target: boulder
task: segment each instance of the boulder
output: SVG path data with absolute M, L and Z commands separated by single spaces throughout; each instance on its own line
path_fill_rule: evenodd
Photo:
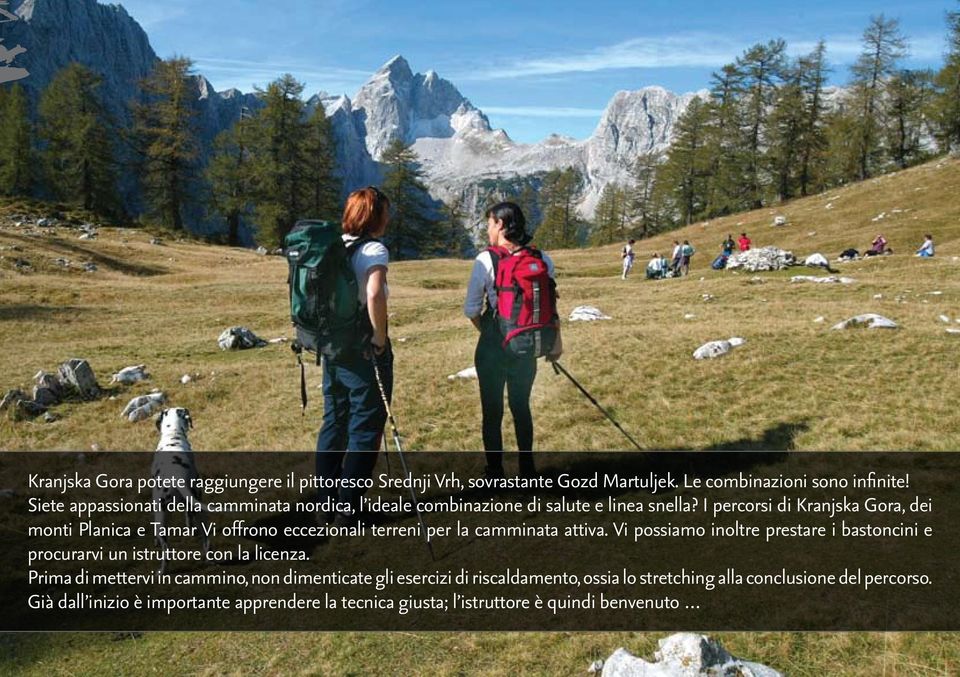
M 33 391 L 33 399 L 42 405 L 47 407 L 52 406 L 58 403 L 62 400 L 64 394 L 62 385 L 56 376 L 47 372 L 40 370 L 34 377 L 35 385 Z
M 852 284 L 856 282 L 855 278 L 831 276 L 817 276 L 800 275 L 791 277 L 791 283 L 802 283 L 806 282 L 824 284 Z
M 779 270 L 796 264 L 796 260 L 792 252 L 770 246 L 751 250 L 744 252 L 736 253 L 729 258 L 726 267 L 728 269 L 742 269 L 749 272 L 772 271 Z
M 899 326 L 893 321 L 883 316 L 873 313 L 867 313 L 850 318 L 837 324 L 832 327 L 833 330 L 841 330 L 865 325 L 869 329 L 884 328 L 895 329 Z
M 775 217 L 773 225 L 777 227 L 783 226 L 787 225 L 788 221 L 787 217 L 780 215 Z
M 60 384 L 73 389 L 84 399 L 89 400 L 98 397 L 101 391 L 92 369 L 86 360 L 74 358 L 61 364 L 58 369 Z
M 266 341 L 258 337 L 246 327 L 236 326 L 223 331 L 218 338 L 218 345 L 221 350 L 240 350 L 261 347 L 267 345 Z
M 618 648 L 604 663 L 601 673 L 602 677 L 782 677 L 782 673 L 765 665 L 744 660 L 731 655 L 718 641 L 706 636 L 693 633 L 677 633 L 658 641 L 659 646 L 652 663 L 632 655 L 626 648 Z
M 608 320 L 612 319 L 597 308 L 592 306 L 579 306 L 574 308 L 569 317 L 569 321 L 587 321 Z
M 96 272 L 98 268 L 96 264 L 92 262 L 88 262 L 83 265 L 84 271 L 89 273 Z
M 262 246 L 258 246 L 256 250 L 256 254 L 263 256 L 267 255 L 269 253 L 268 249 Z
M 5 411 L 9 409 L 15 408 L 18 402 L 27 398 L 26 394 L 20 389 L 12 389 L 7 391 L 0 402 L 0 411 Z
M 713 341 L 706 343 L 696 350 L 693 354 L 694 359 L 700 360 L 717 358 L 727 354 L 734 348 L 746 343 L 745 339 L 737 337 L 731 337 L 730 339 Z
M 161 409 L 166 399 L 165 393 L 159 392 L 137 397 L 130 400 L 123 410 L 121 416 L 126 418 L 131 422 L 137 422 L 148 418 L 153 414 Z
M 804 261 L 804 265 L 810 267 L 829 267 L 829 262 L 825 256 L 819 253 L 815 253 L 808 256 Z
M 111 383 L 115 383 L 130 384 L 145 380 L 149 378 L 149 373 L 146 372 L 145 365 L 139 365 L 126 367 L 115 373 L 112 377 Z

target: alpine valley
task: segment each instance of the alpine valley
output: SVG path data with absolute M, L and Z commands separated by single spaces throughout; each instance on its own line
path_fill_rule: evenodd
M 627 181 L 631 167 L 640 153 L 664 150 L 670 142 L 675 124 L 696 94 L 678 95 L 659 87 L 617 92 L 611 98 L 592 135 L 583 141 L 554 134 L 536 144 L 517 143 L 503 129 L 493 129 L 486 115 L 461 94 L 455 85 L 431 70 L 416 74 L 403 56 L 393 56 L 352 97 L 319 92 L 307 99 L 308 112 L 322 104 L 334 125 L 338 169 L 345 192 L 382 179 L 378 161 L 389 142 L 396 136 L 411 144 L 421 160 L 428 188 L 434 198 L 445 201 L 459 199 L 462 210 L 473 219 L 491 193 L 526 184 L 538 190 L 542 176 L 550 170 L 575 167 L 584 178 L 584 186 L 578 207 L 582 217 L 591 218 L 604 184 Z M 58 70 L 75 60 L 103 76 L 102 93 L 108 108 L 121 123 L 130 121 L 126 104 L 136 96 L 137 81 L 148 74 L 158 59 L 143 29 L 120 4 L 101 4 L 94 0 L 12 0 L 10 8 L 21 20 L 5 25 L 5 45 L 22 45 L 27 51 L 22 59 L 31 74 L 21 82 L 34 102 Z M 214 137 L 237 121 L 243 108 L 254 110 L 261 106 L 256 94 L 230 89 L 219 91 L 201 73 L 193 76 L 203 160 L 208 159 Z

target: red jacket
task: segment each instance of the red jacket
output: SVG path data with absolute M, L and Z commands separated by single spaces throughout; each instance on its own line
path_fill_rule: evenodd
M 751 244 L 751 240 L 747 237 L 741 237 L 738 241 L 740 251 L 743 252 L 750 250 Z

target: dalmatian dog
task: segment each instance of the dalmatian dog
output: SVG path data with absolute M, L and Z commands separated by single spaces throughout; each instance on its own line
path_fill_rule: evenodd
M 153 459 L 151 474 L 155 479 L 177 479 L 184 487 L 154 487 L 152 496 L 158 507 L 154 516 L 159 526 L 156 542 L 162 555 L 158 573 L 162 575 L 165 570 L 169 545 L 165 535 L 166 517 L 171 505 L 182 502 L 195 507 L 184 512 L 187 527 L 201 537 L 204 559 L 209 549 L 209 537 L 204 528 L 208 521 L 207 511 L 200 499 L 200 490 L 190 484 L 199 477 L 195 464 L 193 451 L 188 439 L 188 430 L 194 426 L 188 409 L 178 407 L 164 409 L 156 418 L 156 425 L 160 438 Z

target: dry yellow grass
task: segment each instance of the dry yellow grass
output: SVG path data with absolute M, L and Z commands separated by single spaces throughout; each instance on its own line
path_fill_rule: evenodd
M 562 313 L 579 304 L 594 304 L 615 318 L 607 323 L 564 323 L 565 365 L 649 448 L 948 449 L 960 447 L 960 414 L 948 396 L 959 375 L 956 356 L 960 336 L 948 335 L 938 316 L 960 317 L 960 202 L 960 161 L 944 160 L 784 206 L 695 225 L 639 244 L 637 275 L 623 283 L 618 276 L 618 247 L 556 252 Z M 215 341 L 222 328 L 242 323 L 266 338 L 289 334 L 284 259 L 189 241 L 150 245 L 150 232 L 104 228 L 98 241 L 79 241 L 75 230 L 32 238 L 17 230 L 0 229 L 0 246 L 19 245 L 0 262 L 0 388 L 28 385 L 34 373 L 74 356 L 88 359 L 104 386 L 121 367 L 144 362 L 154 377 L 148 383 L 110 390 L 117 399 L 59 405 L 60 422 L 0 422 L 2 449 L 151 449 L 155 441 L 151 425 L 126 423 L 118 415 L 128 398 L 159 386 L 174 404 L 191 408 L 197 425 L 193 442 L 200 449 L 312 449 L 322 406 L 319 367 L 309 368 L 311 407 L 300 417 L 296 363 L 286 344 L 235 353 L 220 353 Z M 477 449 L 481 445 L 476 381 L 449 383 L 445 377 L 471 364 L 476 335 L 460 311 L 470 261 L 399 262 L 391 267 L 391 329 L 397 356 L 396 416 L 412 449 Z M 831 259 L 850 245 L 863 250 L 878 231 L 885 233 L 897 255 L 842 266 L 842 273 L 858 280 L 853 286 L 791 285 L 788 277 L 803 270 L 760 275 L 765 284 L 749 285 L 751 274 L 708 269 L 724 235 L 748 230 L 756 246 L 779 245 L 802 256 L 819 250 Z M 607 449 L 624 447 L 626 441 L 564 380 L 542 364 L 533 395 L 538 449 Z M 668 249 L 673 238 L 689 238 L 698 249 L 689 278 L 652 283 L 641 278 L 648 253 Z M 882 312 L 902 325 L 898 331 L 830 332 L 831 324 L 861 312 Z M 726 359 L 699 363 L 690 354 L 706 340 L 743 336 L 748 343 Z M 935 234 L 939 255 L 931 261 L 911 256 L 927 231 Z M 97 262 L 97 273 L 57 267 L 53 258 Z M 14 257 L 31 260 L 35 272 L 15 272 Z M 788 227 L 771 228 L 775 213 L 789 217 Z M 187 386 L 178 382 L 184 373 L 201 375 Z M 716 302 L 703 303 L 701 294 L 714 294 Z M 883 211 L 888 216 L 877 224 L 870 220 Z M 508 416 L 506 441 L 513 440 Z
M 649 252 L 666 249 L 674 237 L 689 238 L 698 248 L 690 278 L 654 283 L 619 279 L 618 247 L 556 253 L 564 312 L 588 302 L 615 316 L 612 322 L 564 325 L 567 366 L 650 448 L 955 449 L 960 445 L 960 414 L 953 405 L 959 337 L 947 335 L 937 316 L 960 317 L 960 202 L 960 161 L 942 161 L 784 206 L 692 226 L 639 244 L 639 272 Z M 158 386 L 168 392 L 172 404 L 189 407 L 198 425 L 191 438 L 197 449 L 312 449 L 321 408 L 319 369 L 310 368 L 312 403 L 305 418 L 300 418 L 295 361 L 285 345 L 235 353 L 220 353 L 215 338 L 227 325 L 244 324 L 265 338 L 288 334 L 284 260 L 190 241 L 150 245 L 148 232 L 104 228 L 97 241 L 78 241 L 73 230 L 37 238 L 0 228 L 3 258 L 0 264 L 0 388 L 27 385 L 35 372 L 74 356 L 87 358 L 104 386 L 114 370 L 144 362 L 154 377 L 146 385 L 115 387 L 100 401 L 60 405 L 58 423 L 0 421 L 0 449 L 151 449 L 156 441 L 152 425 L 123 422 L 118 415 L 126 399 Z M 7 674 L 85 674 L 169 672 L 200 674 L 573 674 L 622 645 L 649 657 L 663 633 L 399 633 L 393 634 L 291 633 L 149 633 L 138 639 L 115 641 L 103 634 L 3 636 L 0 640 L 0 672 Z M 476 382 L 448 383 L 445 376 L 471 364 L 475 335 L 459 310 L 469 261 L 428 261 L 391 266 L 391 321 L 397 356 L 396 412 L 408 444 L 415 449 L 477 449 L 480 443 Z M 954 635 L 919 633 L 720 633 L 731 653 L 775 666 L 790 675 L 946 675 L 958 673 L 960 646 Z M 757 246 L 775 244 L 805 255 L 818 250 L 831 258 L 850 245 L 863 250 L 878 230 L 886 234 L 897 256 L 843 266 L 843 273 L 859 280 L 853 287 L 789 285 L 789 273 L 762 274 L 764 285 L 747 284 L 752 275 L 710 271 L 708 267 L 724 235 L 747 229 Z M 538 449 L 618 449 L 625 441 L 566 382 L 543 367 L 534 394 Z M 867 310 L 886 314 L 903 326 L 895 332 L 829 332 L 830 324 Z M 697 364 L 690 355 L 702 342 L 736 335 L 748 338 L 746 345 L 724 360 Z M 909 255 L 928 230 L 937 238 L 938 259 L 922 262 Z M 55 257 L 97 262 L 99 271 L 89 274 L 51 264 Z M 24 275 L 13 270 L 14 257 L 29 259 L 35 270 Z M 789 216 L 791 226 L 771 228 L 775 212 Z M 183 373 L 202 374 L 193 383 L 180 385 Z M 877 224 L 870 220 L 884 210 L 890 216 Z

